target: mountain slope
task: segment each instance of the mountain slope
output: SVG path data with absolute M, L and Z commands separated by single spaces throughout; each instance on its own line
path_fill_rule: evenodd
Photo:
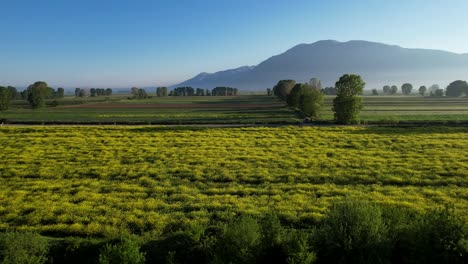
M 309 44 L 301 44 L 294 47 L 281 54 L 272 57 L 255 66 L 246 66 L 235 69 L 212 73 L 202 73 L 193 78 L 174 86 L 190 86 L 204 88 L 213 88 L 217 86 L 228 86 L 235 87 L 245 90 L 262 90 L 275 84 L 281 79 L 293 79 L 300 82 L 306 81 L 313 77 L 318 77 L 326 85 L 333 85 L 340 76 L 346 73 L 353 73 L 362 75 L 367 84 L 366 89 L 379 88 L 386 84 L 395 84 L 400 85 L 404 82 L 409 82 L 415 85 L 430 85 L 435 82 L 444 85 L 456 79 L 468 79 L 468 54 L 458 54 L 445 51 L 422 49 L 408 49 L 397 46 L 365 41 L 356 41 L 340 42 L 332 40 L 325 40 Z

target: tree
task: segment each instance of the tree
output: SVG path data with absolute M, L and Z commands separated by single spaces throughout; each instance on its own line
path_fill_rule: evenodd
M 466 81 L 458 80 L 451 83 L 447 86 L 445 94 L 447 95 L 445 96 L 455 97 L 459 97 L 463 95 L 468 95 L 468 84 Z
M 304 93 L 305 89 L 309 88 L 310 90 L 311 86 L 308 84 L 297 83 L 294 86 L 288 95 L 287 94 L 286 102 L 288 105 L 290 107 L 294 109 L 299 107 L 299 102 L 301 97 Z
M 11 99 L 9 89 L 4 87 L 0 86 L 0 111 L 5 110 L 7 110 Z
M 444 95 L 444 90 L 442 89 L 438 89 L 433 92 L 431 90 L 431 96 L 438 97 L 443 97 Z
M 391 87 L 389 85 L 385 85 L 383 88 L 383 92 L 386 96 L 387 95 L 391 94 Z
M 113 91 L 111 88 L 107 88 L 105 91 L 106 96 L 108 96 L 112 95 Z
M 136 98 L 140 99 L 144 99 L 148 98 L 148 96 L 145 89 L 139 89 L 137 90 L 137 94 Z
M 274 95 L 280 98 L 281 100 L 286 101 L 287 99 L 287 97 L 295 85 L 297 83 L 293 80 L 281 80 L 274 86 L 273 91 Z
M 75 88 L 75 97 L 79 97 L 80 95 L 80 93 L 81 89 L 79 88 Z
M 96 89 L 95 88 L 91 88 L 90 91 L 90 96 L 92 97 L 96 97 L 97 95 Z
M 337 97 L 333 101 L 333 109 L 336 122 L 343 124 L 351 124 L 359 122 L 359 114 L 362 108 L 362 98 L 358 96 L 364 90 L 365 83 L 359 75 L 349 74 L 344 74 L 335 85 L 337 89 Z
M 319 118 L 320 112 L 323 106 L 323 94 L 320 89 L 315 89 L 310 87 L 306 87 L 299 99 L 299 108 L 304 115 L 312 120 L 315 120 Z
M 316 78 L 311 78 L 310 82 L 309 80 L 309 85 L 314 89 L 320 90 L 322 89 L 322 85 L 320 80 Z
M 267 95 L 270 96 L 272 95 L 272 89 L 270 88 L 265 89 L 267 90 Z
M 420 95 L 423 96 L 424 96 L 427 90 L 426 86 L 420 86 L 419 90 L 418 90 Z
M 436 90 L 440 89 L 439 85 L 438 84 L 435 84 L 431 85 L 428 89 L 429 92 L 431 92 L 435 93 Z
M 20 94 L 15 87 L 11 86 L 7 86 L 8 92 L 9 90 L 10 100 L 20 99 Z
M 40 108 L 45 107 L 45 99 L 50 91 L 48 86 L 47 83 L 43 82 L 36 82 L 28 87 L 27 90 L 27 99 L 30 104 L 33 108 Z
M 156 95 L 159 97 L 163 97 L 167 96 L 167 87 L 157 87 L 156 91 Z
M 411 92 L 413 88 L 412 84 L 408 83 L 406 83 L 402 85 L 401 89 L 403 94 L 405 95 L 409 95 Z
M 395 85 L 392 85 L 394 86 L 391 86 L 390 93 L 390 95 L 395 95 L 397 93 L 398 89 L 399 88 Z
M 57 98 L 63 98 L 64 96 L 64 89 L 60 87 L 56 89 L 58 90 L 57 91 L 56 94 Z
M 131 91 L 131 94 L 133 98 L 137 98 L 138 96 L 138 94 L 139 88 L 135 87 L 132 87 L 130 93 Z
M 373 89 L 372 91 L 372 95 L 377 96 L 378 94 L 378 93 L 377 89 Z
M 322 89 L 322 93 L 324 93 L 326 95 L 336 95 L 336 88 L 334 87 L 326 87 Z

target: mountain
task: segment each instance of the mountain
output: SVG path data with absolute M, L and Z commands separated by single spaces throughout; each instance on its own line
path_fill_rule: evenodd
M 280 79 L 293 79 L 299 82 L 304 82 L 313 77 L 319 78 L 325 86 L 332 86 L 343 74 L 352 73 L 361 75 L 367 84 L 365 89 L 379 88 L 387 84 L 393 84 L 400 85 L 405 82 L 411 83 L 415 86 L 437 83 L 443 86 L 457 79 L 468 80 L 468 54 L 459 54 L 440 50 L 418 49 L 409 49 L 398 46 L 366 41 L 355 41 L 342 42 L 331 40 L 324 40 L 309 44 L 301 44 L 294 47 L 281 54 L 272 57 L 255 66 L 248 66 L 212 73 L 201 73 L 193 78 L 170 87 L 191 86 L 195 88 L 213 88 L 217 86 L 227 86 L 234 87 L 244 90 L 262 90 L 275 85 Z

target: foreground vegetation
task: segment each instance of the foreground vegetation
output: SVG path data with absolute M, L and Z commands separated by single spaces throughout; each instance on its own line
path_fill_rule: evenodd
M 241 215 L 232 217 L 223 221 L 213 218 L 205 224 L 187 225 L 180 225 L 167 230 L 159 236 L 146 237 L 124 234 L 118 239 L 65 238 L 59 239 L 41 236 L 35 233 L 25 232 L 12 232 L 0 233 L 0 263 L 240 263 L 435 263 L 465 263 L 468 252 L 467 236 L 468 232 L 466 221 L 450 207 L 432 209 L 425 213 L 419 213 L 399 207 L 377 205 L 369 202 L 351 199 L 343 202 L 335 202 L 322 220 L 316 223 L 299 226 L 290 226 L 272 213 L 261 216 Z

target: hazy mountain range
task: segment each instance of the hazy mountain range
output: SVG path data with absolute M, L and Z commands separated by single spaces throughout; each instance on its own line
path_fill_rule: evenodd
M 299 82 L 307 81 L 313 77 L 319 78 L 325 86 L 332 86 L 340 76 L 346 73 L 360 74 L 367 84 L 365 89 L 379 88 L 387 84 L 393 84 L 400 85 L 405 82 L 409 82 L 416 86 L 421 85 L 430 85 L 436 83 L 444 86 L 453 81 L 459 79 L 468 80 L 468 54 L 458 54 L 440 50 L 418 49 L 410 49 L 397 46 L 365 41 L 356 41 L 340 42 L 332 40 L 324 40 L 309 44 L 301 44 L 294 47 L 281 54 L 269 58 L 256 66 L 246 66 L 213 73 L 201 73 L 190 79 L 170 87 L 185 86 L 191 86 L 195 88 L 213 88 L 217 86 L 227 86 L 234 87 L 244 90 L 261 90 L 274 86 L 280 79 L 293 79 Z

